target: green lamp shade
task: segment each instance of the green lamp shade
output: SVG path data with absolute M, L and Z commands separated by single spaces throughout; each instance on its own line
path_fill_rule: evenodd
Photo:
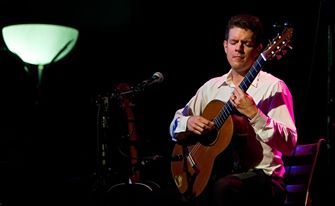
M 47 24 L 18 24 L 14 25 L 5 26 L 2 30 L 3 38 L 6 45 L 9 50 L 17 55 L 25 62 L 30 64 L 39 65 L 46 65 L 57 61 L 61 59 L 69 53 L 72 49 L 77 41 L 79 33 L 78 30 L 73 28 L 64 26 Z

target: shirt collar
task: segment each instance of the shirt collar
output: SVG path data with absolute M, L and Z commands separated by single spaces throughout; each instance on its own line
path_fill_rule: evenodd
M 219 83 L 219 87 L 224 86 L 233 85 L 231 73 L 232 71 L 232 69 L 230 69 L 229 72 L 222 76 L 222 79 L 220 85 Z M 258 87 L 260 72 L 257 75 L 257 76 L 251 84 L 250 86 L 252 86 L 256 88 Z

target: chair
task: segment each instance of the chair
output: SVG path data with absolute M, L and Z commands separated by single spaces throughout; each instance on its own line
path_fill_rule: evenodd
M 308 206 L 315 205 L 316 201 L 321 198 L 317 197 L 319 192 L 316 188 L 321 184 L 322 177 L 321 172 L 323 170 L 322 166 L 326 158 L 320 158 L 326 150 L 325 146 L 326 141 L 324 138 L 320 138 L 317 142 L 308 144 L 298 144 L 294 150 L 291 155 L 283 156 L 283 160 L 285 165 L 286 172 L 284 181 L 285 179 L 287 193 L 285 202 L 283 206 Z

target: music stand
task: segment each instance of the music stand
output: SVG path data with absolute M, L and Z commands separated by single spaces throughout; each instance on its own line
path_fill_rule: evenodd
M 10 25 L 3 27 L 2 32 L 4 41 L 8 49 L 13 53 L 20 57 L 23 62 L 28 64 L 37 66 L 37 87 L 39 87 L 41 82 L 43 70 L 45 66 L 60 60 L 68 54 L 73 48 L 78 38 L 79 32 L 77 29 L 65 26 L 49 24 L 17 24 L 13 25 Z M 32 68 L 25 65 L 26 72 L 32 72 Z

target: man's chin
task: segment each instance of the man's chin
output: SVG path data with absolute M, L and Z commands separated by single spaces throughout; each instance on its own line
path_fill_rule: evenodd
M 247 72 L 249 68 L 244 67 L 240 66 L 234 66 L 232 67 L 236 72 L 241 73 L 239 74 L 246 73 Z

